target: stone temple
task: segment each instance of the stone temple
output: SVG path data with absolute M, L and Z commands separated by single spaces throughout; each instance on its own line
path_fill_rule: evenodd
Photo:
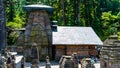
M 18 48 L 22 48 L 18 51 L 21 52 L 23 52 L 25 56 L 29 58 L 31 56 L 31 52 L 32 44 L 35 43 L 36 43 L 39 50 L 40 56 L 41 58 L 44 57 L 49 54 L 52 55 L 50 54 L 51 50 L 52 38 L 52 33 L 50 21 L 50 14 L 52 14 L 53 10 L 53 8 L 49 6 L 43 5 L 26 5 L 28 6 L 24 6 L 23 9 L 27 11 L 28 15 L 28 21 L 26 25 L 25 32 L 19 37 L 17 45 L 20 47 Z
M 101 60 L 100 58 L 101 62 L 101 68 L 120 68 L 120 40 L 118 40 L 118 35 L 113 35 L 111 36 L 107 39 L 105 41 L 103 47 L 102 45 L 101 54 Z
M 32 44 L 34 43 L 38 45 L 37 46 L 39 51 L 39 58 L 41 59 L 45 59 L 45 57 L 49 55 L 50 58 L 55 59 L 61 59 L 59 58 L 63 55 L 70 55 L 74 53 L 78 53 L 77 54 L 79 58 L 95 56 L 95 58 L 98 54 L 97 50 L 97 46 L 103 45 L 102 41 L 100 39 L 96 34 L 92 28 L 90 27 L 81 27 L 73 26 L 75 27 L 65 26 L 58 26 L 56 21 L 52 21 L 52 19 L 51 17 L 53 13 L 53 8 L 49 6 L 43 5 L 28 5 L 23 7 L 24 10 L 27 11 L 28 17 L 28 21 L 26 25 L 25 30 L 20 36 L 18 40 L 17 47 L 18 45 L 18 53 L 21 54 L 25 54 L 23 55 L 27 57 L 27 60 L 30 60 L 31 53 L 31 49 L 33 48 Z

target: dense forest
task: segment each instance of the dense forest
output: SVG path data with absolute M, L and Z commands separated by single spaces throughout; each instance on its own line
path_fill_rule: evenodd
M 7 23 L 7 27 L 11 29 L 16 29 L 22 28 L 24 27 L 26 22 L 27 22 L 27 16 L 25 10 L 24 12 L 22 8 L 24 5 L 33 4 L 43 4 L 48 5 L 54 7 L 54 12 L 52 18 L 54 20 L 58 21 L 58 25 L 63 26 L 80 26 L 89 27 L 89 26 L 93 28 L 97 34 L 102 40 L 103 42 L 109 36 L 113 34 L 120 34 L 119 29 L 120 31 L 120 0 L 33 0 L 7 0 L 6 9 Z M 13 44 L 18 36 L 19 35 L 14 35 L 17 33 L 13 31 L 9 31 L 8 34 L 8 44 Z

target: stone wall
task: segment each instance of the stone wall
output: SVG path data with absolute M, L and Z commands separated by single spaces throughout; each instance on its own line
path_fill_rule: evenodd
M 43 10 L 40 11 L 35 11 L 31 12 L 29 16 L 28 21 L 26 28 L 26 30 L 30 30 L 28 29 L 32 28 L 33 24 L 40 24 L 40 29 L 37 29 L 37 27 L 35 27 L 35 30 L 41 30 L 46 31 L 44 32 L 43 33 L 42 35 L 47 35 L 45 34 L 44 33 L 46 32 L 47 34 L 49 42 L 50 44 L 52 42 L 51 38 L 52 40 L 52 33 L 50 21 L 49 16 L 47 12 Z
M 27 46 L 28 44 L 28 47 L 30 43 L 37 43 L 38 46 L 40 51 L 40 55 L 43 57 L 44 57 L 50 53 L 51 52 L 47 50 L 51 49 L 48 47 L 51 45 L 52 33 L 50 22 L 48 13 L 46 11 L 42 10 L 40 11 L 32 11 L 29 16 L 27 26 L 26 25 L 25 38 L 26 38 L 25 42 L 27 42 L 26 45 Z
M 91 45 L 55 45 L 56 49 L 56 55 L 55 56 L 59 58 L 60 57 L 63 55 L 72 55 L 74 53 L 78 53 L 76 54 L 80 57 L 90 57 L 90 55 L 94 55 L 94 56 L 98 55 L 98 53 L 96 49 L 95 50 L 95 46 Z

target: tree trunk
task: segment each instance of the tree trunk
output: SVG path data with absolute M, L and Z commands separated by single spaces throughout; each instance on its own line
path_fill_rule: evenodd
M 5 45 L 6 41 L 6 35 L 5 24 L 6 26 L 5 21 L 6 23 L 5 16 L 5 7 L 3 1 L 6 1 L 4 0 L 0 0 L 0 51 L 6 44 Z
M 62 4 L 63 14 L 62 12 L 63 16 L 63 22 L 65 26 L 67 25 L 66 21 L 66 17 L 65 12 L 66 14 L 65 4 L 65 0 L 62 0 Z

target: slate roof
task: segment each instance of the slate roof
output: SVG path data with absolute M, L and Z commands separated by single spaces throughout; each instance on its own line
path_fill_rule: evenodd
M 91 27 L 74 27 L 62 26 L 58 26 L 57 28 L 57 32 L 53 32 L 53 35 L 52 40 L 53 40 L 52 44 L 55 45 L 103 45 L 103 43 L 94 31 Z

